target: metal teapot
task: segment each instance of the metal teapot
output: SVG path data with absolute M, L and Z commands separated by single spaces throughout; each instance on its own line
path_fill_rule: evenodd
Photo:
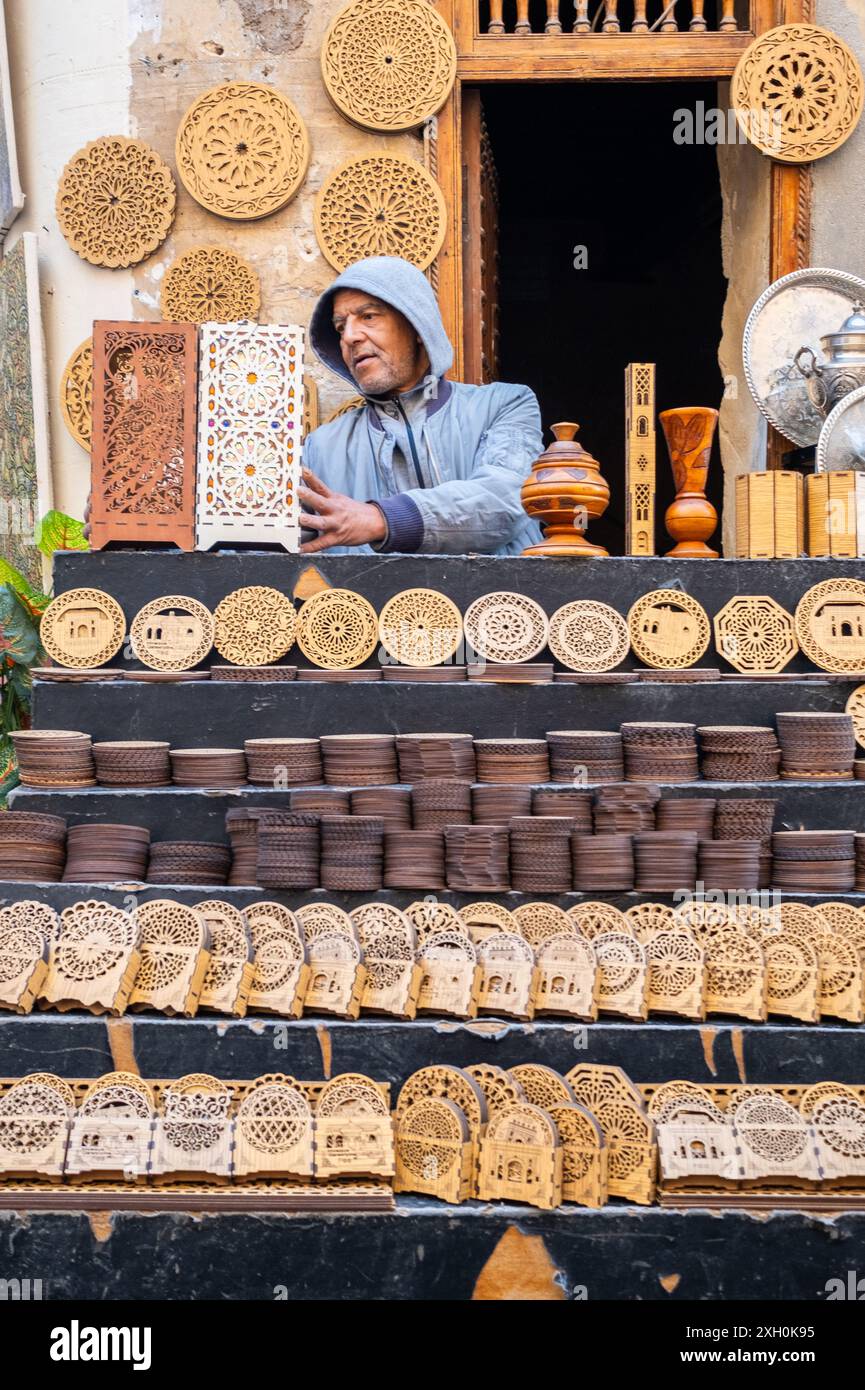
M 844 396 L 865 384 L 865 304 L 857 300 L 852 307 L 852 312 L 838 332 L 825 335 L 820 340 L 822 349 L 827 359 L 823 364 L 818 363 L 813 348 L 802 346 L 795 355 L 794 364 L 806 381 L 809 398 L 817 410 L 825 417 Z M 810 357 L 810 363 L 803 362 L 806 357 Z

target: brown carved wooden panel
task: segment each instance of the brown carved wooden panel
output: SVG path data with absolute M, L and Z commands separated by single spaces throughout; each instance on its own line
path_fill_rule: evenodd
M 190 324 L 117 322 L 101 321 L 94 324 L 91 543 L 96 550 L 111 542 L 172 542 L 182 549 L 194 549 L 197 365 L 197 328 Z

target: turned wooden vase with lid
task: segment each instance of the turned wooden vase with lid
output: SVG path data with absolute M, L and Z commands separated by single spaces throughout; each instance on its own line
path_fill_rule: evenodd
M 603 514 L 611 500 L 609 486 L 602 476 L 598 462 L 575 439 L 579 426 L 575 422 L 561 422 L 550 426 L 555 439 L 532 467 L 532 471 L 521 491 L 522 503 L 528 515 L 543 525 L 544 541 L 523 551 L 525 556 L 608 556 L 607 550 L 586 540 L 584 533 L 590 520 Z
M 659 417 L 667 443 L 677 495 L 665 514 L 666 529 L 676 544 L 667 555 L 701 558 L 718 558 L 718 553 L 705 544 L 718 525 L 717 511 L 705 495 L 705 490 L 713 437 L 719 413 L 713 408 L 691 407 L 673 409 L 661 412 Z

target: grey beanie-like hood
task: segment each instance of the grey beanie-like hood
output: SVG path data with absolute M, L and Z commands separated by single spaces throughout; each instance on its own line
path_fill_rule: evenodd
M 427 351 L 432 375 L 439 379 L 453 363 L 453 348 L 446 334 L 433 289 L 422 271 L 408 261 L 398 257 L 378 256 L 360 260 L 347 268 L 318 300 L 310 321 L 309 338 L 314 351 L 322 363 L 352 385 L 358 392 L 360 388 L 342 358 L 338 336 L 332 322 L 332 304 L 334 296 L 340 289 L 352 289 L 371 294 L 402 313 L 419 335 Z

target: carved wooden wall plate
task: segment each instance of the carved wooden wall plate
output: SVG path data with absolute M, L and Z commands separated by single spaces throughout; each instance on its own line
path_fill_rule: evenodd
M 771 1091 L 756 1095 L 748 1096 L 737 1105 L 733 1114 L 733 1129 L 740 1155 L 740 1178 L 751 1181 L 792 1177 L 814 1182 L 819 1180 L 819 1172 L 813 1133 L 808 1123 L 787 1100 Z
M 548 937 L 537 946 L 536 953 L 538 980 L 535 995 L 536 1013 L 559 1015 L 593 1021 L 597 1016 L 596 982 L 597 963 L 593 947 L 589 941 L 578 935 L 562 933 Z
M 205 922 L 210 940 L 210 958 L 199 1001 L 199 1009 L 240 1017 L 246 1014 L 254 974 L 252 948 L 245 919 L 242 912 L 231 904 L 220 900 L 207 900 L 194 905 L 195 909 Z
M 595 936 L 592 941 L 597 961 L 598 971 L 596 993 L 599 1011 L 620 1014 L 642 1022 L 647 1016 L 647 967 L 646 950 L 629 931 L 606 931 Z
M 359 666 L 373 654 L 378 643 L 378 622 L 375 610 L 361 595 L 346 589 L 333 588 L 321 591 L 305 601 L 301 607 L 298 618 L 297 643 L 303 653 L 314 665 L 327 669 L 347 670 Z
M 205 1173 L 211 1178 L 227 1180 L 230 1174 L 232 1126 L 230 1115 L 233 1094 L 229 1085 L 207 1074 L 190 1074 L 166 1085 L 162 1095 L 162 1108 L 156 1119 L 151 1170 L 154 1175 L 169 1175 L 172 1181 L 193 1181 Z
M 0 1097 L 0 1171 L 5 1179 L 41 1177 L 60 1178 L 63 1174 L 69 1127 L 75 1108 L 75 1097 L 71 1087 L 54 1075 L 34 1073 L 18 1080 Z
M 832 578 L 811 587 L 803 596 L 795 611 L 796 631 L 801 648 L 813 663 L 823 670 L 831 672 L 859 672 L 865 670 L 865 581 L 849 578 Z
M 758 36 L 740 56 L 731 82 L 731 100 L 740 128 L 752 144 L 775 160 L 788 163 L 805 163 L 831 154 L 852 134 L 861 115 L 863 102 L 863 77 L 855 55 L 834 32 L 814 25 L 797 23 L 777 26 Z
M 469 1121 L 459 1105 L 447 1097 L 431 1095 L 421 1098 L 397 1115 L 395 1136 L 396 1164 L 394 1192 L 410 1192 L 433 1196 L 453 1204 L 468 1200 L 474 1192 L 474 1146 Z
M 820 1015 L 820 963 L 816 950 L 805 937 L 779 931 L 766 936 L 762 943 L 766 965 L 766 988 L 767 1010 L 769 1014 L 796 1018 L 809 1023 L 818 1022 Z
M 313 1173 L 313 1115 L 308 1099 L 292 1079 L 278 1074 L 259 1077 L 245 1095 L 238 1108 L 235 1123 L 233 1168 L 235 1177 L 274 1178 L 310 1178 Z
M 679 1016 L 696 1019 L 703 1019 L 704 958 L 702 950 L 689 933 L 681 930 L 655 931 L 645 945 L 647 968 L 647 1006 L 650 1013 L 669 1013 Z
M 771 597 L 763 595 L 738 595 L 729 600 L 713 618 L 716 650 L 737 670 L 744 673 L 773 673 L 782 671 L 799 651 L 792 616 Z
M 458 608 L 446 595 L 432 589 L 413 589 L 403 591 L 386 602 L 379 615 L 378 628 L 381 643 L 387 653 L 398 664 L 411 667 L 429 667 L 448 661 L 458 649 L 463 633 L 463 620 Z
M 160 302 L 162 316 L 165 320 L 178 323 L 231 323 L 258 318 L 261 300 L 259 276 L 249 262 L 230 248 L 217 245 L 199 245 L 183 253 L 167 270 L 163 283 Z
M 155 899 L 140 905 L 135 912 L 139 933 L 140 966 L 129 1001 L 129 1008 L 151 1008 L 173 1016 L 191 1017 L 195 1015 L 210 960 L 207 928 L 203 918 L 193 907 L 167 899 Z
M 295 638 L 297 617 L 294 605 L 288 597 L 275 589 L 264 586 L 250 586 L 233 591 L 221 600 L 214 613 L 214 644 L 218 652 L 230 663 L 242 666 L 265 666 L 276 662 L 291 649 Z
M 118 1071 L 105 1074 L 92 1084 L 83 1098 L 71 1124 L 66 1170 L 69 1175 L 98 1175 L 103 1179 L 137 1181 L 145 1179 L 148 1173 L 155 1105 L 152 1090 L 139 1076 L 128 1072 Z
M 545 648 L 549 634 L 549 623 L 544 608 L 524 594 L 507 592 L 493 592 L 476 599 L 465 612 L 463 622 L 467 645 L 478 657 L 492 662 L 509 664 L 529 661 Z
M 75 349 L 65 367 L 61 379 L 59 397 L 61 410 L 67 429 L 78 444 L 89 453 L 91 445 L 92 424 L 93 364 L 93 338 L 89 337 Z
M 205 324 L 201 330 L 196 517 L 197 546 L 202 549 L 234 540 L 276 542 L 292 553 L 300 550 L 298 485 L 300 481 L 303 404 L 304 330 L 293 325 Z
M 48 944 L 41 931 L 31 927 L 10 925 L 6 926 L 0 925 L 0 1009 L 8 1009 L 21 1014 L 30 1013 L 47 974 Z
M 648 1206 L 654 1201 L 657 1158 L 657 1146 L 653 1123 L 646 1113 L 642 1097 L 621 1068 L 582 1063 L 567 1073 L 566 1080 L 571 1084 L 577 1101 L 595 1117 L 603 1132 L 608 1150 L 608 1188 L 610 1196 L 618 1196 Z
M 619 666 L 630 650 L 629 628 L 623 617 L 609 605 L 591 600 L 578 600 L 563 605 L 551 616 L 549 630 L 549 647 L 554 656 L 569 670 L 588 672 L 605 672 Z
M 108 1012 L 117 1015 L 124 1013 L 141 959 L 137 950 L 138 930 L 134 918 L 123 910 L 107 903 L 92 900 L 75 904 L 61 913 L 62 926 L 60 939 L 52 945 L 49 960 L 49 971 L 40 996 L 42 1001 L 62 1011 L 82 1007 L 94 1013 Z
M 407 1018 L 415 1017 L 422 970 L 415 960 L 417 945 L 414 929 L 405 914 L 393 905 L 382 902 L 370 902 L 352 910 L 350 920 L 356 928 L 363 948 L 366 979 L 361 1004 L 362 1010 Z
M 430 933 L 418 946 L 417 958 L 423 972 L 418 997 L 418 1013 L 441 1013 L 460 1018 L 474 1018 L 477 1013 L 480 978 L 476 950 L 467 933 L 460 928 L 442 930 Z
M 195 100 L 180 123 L 176 141 L 176 163 L 179 176 L 190 195 L 210 212 L 236 220 L 255 220 L 280 210 L 296 195 L 306 175 L 310 152 L 307 128 L 295 106 L 272 86 L 231 81 L 206 91 Z
M 456 74 L 456 46 L 448 25 L 427 0 L 353 0 L 332 20 L 321 49 L 322 76 L 328 95 L 339 111 L 355 125 L 372 131 L 397 132 L 420 126 L 443 106 L 452 89 Z
M 175 212 L 176 192 L 172 173 L 153 148 L 143 142 L 120 136 L 109 136 L 90 142 L 72 157 L 61 174 L 56 199 L 56 213 L 62 233 L 73 250 L 89 263 L 110 268 L 125 268 L 138 264 L 158 249 L 170 231 Z
M 101 667 L 115 656 L 122 646 L 126 633 L 126 621 L 121 607 L 112 596 L 98 589 L 80 588 L 66 591 L 51 602 L 42 617 L 40 628 L 41 641 L 49 657 L 60 666 L 72 669 L 93 669 Z
M 350 937 L 340 932 L 323 930 L 307 936 L 309 979 L 304 1001 L 305 1009 L 354 1019 L 358 1017 L 366 979 L 362 948 L 354 935 Z
M 561 1204 L 562 1197 L 562 1148 L 555 1122 L 543 1108 L 527 1102 L 519 1102 L 493 1112 L 479 1146 L 478 1197 L 482 1200 L 513 1200 L 549 1210 Z
M 309 974 L 303 937 L 293 913 L 279 902 L 261 901 L 243 909 L 255 952 L 253 983 L 249 998 L 249 1009 L 289 1017 L 301 1016 Z
M 848 698 L 845 708 L 846 712 L 852 717 L 856 740 L 860 747 L 865 748 L 865 684 L 857 687 Z
M 709 618 L 701 605 L 689 595 L 676 589 L 660 589 L 642 596 L 631 608 L 628 615 L 628 623 L 633 651 L 646 665 L 658 669 L 682 669 L 694 665 L 707 650 L 710 634 Z
M 420 163 L 391 154 L 372 153 L 347 160 L 325 181 L 316 200 L 314 218 L 317 241 L 322 254 L 332 267 L 340 272 L 358 260 L 379 255 L 399 256 L 426 271 L 443 244 L 447 221 L 446 205 L 439 185 Z
M 562 1143 L 562 1200 L 597 1209 L 606 1204 L 608 1183 L 606 1144 L 600 1127 L 594 1117 L 583 1107 L 574 1103 L 554 1105 L 548 1108 L 548 1112 L 555 1124 Z
M 91 459 L 91 545 L 98 550 L 110 541 L 171 542 L 188 551 L 194 548 L 194 511 L 196 442 L 197 328 L 187 324 L 96 321 L 94 325 L 93 392 L 93 421 Z
M 534 995 L 537 982 L 534 953 L 527 941 L 515 932 L 496 931 L 477 945 L 477 955 L 480 968 L 478 1007 L 481 1012 L 523 1019 L 532 1019 L 534 1012 Z
M 365 1075 L 346 1073 L 333 1078 L 324 1084 L 318 1099 L 315 1112 L 316 1148 L 316 1174 L 317 1178 L 374 1177 L 392 1177 L 395 1171 L 394 1134 L 388 1104 L 378 1084 Z
M 191 597 L 180 595 L 166 595 L 151 601 L 136 614 L 130 629 L 131 644 L 136 658 L 150 669 L 158 671 L 175 671 L 190 670 L 206 658 L 213 647 L 214 618 L 206 607 Z

